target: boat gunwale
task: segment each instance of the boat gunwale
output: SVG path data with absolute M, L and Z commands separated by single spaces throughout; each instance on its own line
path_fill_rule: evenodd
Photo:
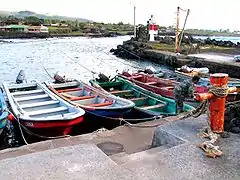
M 22 121 L 41 122 L 43 122 L 43 118 L 44 120 L 44 122 L 56 121 L 71 121 L 77 118 L 82 117 L 85 113 L 86 112 L 82 109 L 77 108 L 66 101 L 58 97 L 53 93 L 43 86 L 40 82 L 36 80 L 32 80 L 30 83 L 35 84 L 36 84 L 36 86 L 43 90 L 46 94 L 48 94 L 51 99 L 54 100 L 59 101 L 59 103 L 63 105 L 60 105 L 68 108 L 69 111 L 69 108 L 72 108 L 72 112 L 73 114 L 61 117 L 59 113 L 59 117 L 55 117 L 58 115 L 55 115 L 47 117 L 40 117 L 36 118 L 28 115 L 28 113 L 21 108 L 19 104 L 15 101 L 15 99 L 11 93 L 8 87 L 9 83 L 8 82 L 4 82 L 3 85 L 4 90 L 6 94 L 10 105 L 14 115 L 20 119 Z M 28 83 L 26 83 L 26 84 L 30 84 Z M 13 84 L 15 83 L 10 83 Z
M 97 94 L 102 96 L 106 98 L 104 99 L 110 99 L 113 103 L 113 104 L 117 102 L 115 101 L 121 101 L 126 104 L 124 106 L 120 106 L 112 107 L 111 105 L 107 106 L 100 107 L 96 107 L 84 105 L 79 104 L 66 98 L 59 93 L 57 91 L 54 87 L 54 83 L 50 82 L 45 82 L 46 87 L 50 89 L 52 91 L 58 96 L 66 101 L 67 101 L 71 104 L 75 106 L 83 108 L 87 110 L 120 110 L 133 108 L 136 105 L 133 102 L 122 98 L 117 97 L 111 94 L 106 94 L 102 92 L 96 88 L 93 87 L 81 81 L 75 80 L 75 81 L 79 83 L 79 86 L 81 86 L 81 85 L 85 87 L 85 86 L 91 90 L 96 92 Z M 60 83 L 63 84 L 65 83 Z M 68 86 L 63 86 L 66 87 Z

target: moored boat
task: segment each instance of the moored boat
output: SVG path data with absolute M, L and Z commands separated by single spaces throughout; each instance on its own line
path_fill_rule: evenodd
M 0 134 L 2 133 L 3 129 L 7 126 L 8 122 L 7 118 L 8 116 L 8 112 L 6 110 L 7 108 L 3 93 L 2 92 L 0 89 Z
M 167 98 L 164 97 L 160 95 L 153 93 L 138 86 L 123 78 L 116 76 L 113 81 L 105 82 L 99 82 L 95 80 L 90 80 L 90 83 L 94 86 L 100 86 L 101 90 L 114 95 L 133 101 L 135 104 L 135 109 L 154 116 L 160 116 L 158 115 L 167 116 L 176 115 L 176 105 L 174 100 Z M 194 109 L 193 108 L 193 107 L 185 104 L 184 106 L 184 110 L 186 111 Z
M 178 81 L 168 79 L 160 78 L 150 75 L 142 73 L 138 73 L 130 74 L 127 72 L 123 72 L 120 76 L 127 79 L 144 88 L 153 92 L 169 98 L 174 98 L 173 90 L 176 85 L 180 83 L 181 82 L 176 82 Z M 207 87 L 195 85 L 194 87 L 197 94 L 198 93 L 203 93 L 207 92 Z
M 60 97 L 64 99 L 74 105 L 82 108 L 87 112 L 93 115 L 106 118 L 119 118 L 123 116 L 125 114 L 131 111 L 131 110 L 134 106 L 134 102 L 111 95 L 107 95 L 103 93 L 99 90 L 87 84 L 80 81 L 74 80 L 74 81 L 62 83 L 58 83 L 48 82 L 45 83 L 50 90 Z
M 26 132 L 32 135 L 39 135 L 39 137 L 59 136 L 66 135 L 70 133 L 73 126 L 78 124 L 83 121 L 84 110 L 75 107 L 55 95 L 50 91 L 46 87 L 36 80 L 26 83 L 17 84 L 4 82 L 3 87 L 8 99 L 12 112 L 14 116 L 21 125 Z
M 179 68 L 175 70 L 176 75 L 177 73 L 178 78 L 183 80 L 184 79 L 189 79 L 196 75 L 198 75 L 198 76 L 202 78 L 200 78 L 199 85 L 206 86 L 210 86 L 210 78 L 209 80 L 210 75 L 208 71 L 201 71 L 201 69 L 206 69 L 204 68 L 189 68 L 188 66 L 189 70 L 184 70 L 187 68 Z M 228 86 L 231 87 L 240 87 L 240 80 L 238 79 L 229 77 Z

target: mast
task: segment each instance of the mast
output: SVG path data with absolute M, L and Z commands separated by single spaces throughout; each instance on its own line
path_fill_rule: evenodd
M 187 13 L 184 24 L 181 34 L 180 40 L 179 43 L 179 47 L 180 47 L 183 36 L 186 24 L 188 16 L 189 16 L 190 10 L 189 8 L 187 11 Z
M 176 34 L 175 41 L 175 49 L 176 53 L 179 53 L 179 39 L 178 35 L 179 31 L 179 13 L 180 7 L 177 7 L 177 18 L 176 27 L 176 31 L 175 36 Z

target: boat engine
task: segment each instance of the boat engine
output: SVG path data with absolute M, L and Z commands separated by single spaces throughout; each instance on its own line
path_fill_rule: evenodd
M 23 82 L 25 79 L 25 74 L 24 70 L 21 70 L 18 75 L 16 79 L 16 83 L 19 84 L 23 83 Z
M 109 82 L 109 77 L 108 77 L 102 73 L 101 73 L 97 76 L 100 77 L 96 80 L 99 82 Z

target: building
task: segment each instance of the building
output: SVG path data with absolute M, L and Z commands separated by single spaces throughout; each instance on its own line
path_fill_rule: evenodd
M 44 25 L 39 26 L 35 26 L 19 25 L 10 25 L 6 26 L 0 26 L 0 31 L 9 32 L 17 32 L 32 33 L 47 33 L 49 32 L 47 27 L 43 26 Z
M 28 30 L 29 26 L 25 25 L 9 25 L 5 26 L 0 26 L 0 31 L 9 32 L 28 32 Z
M 48 32 L 48 27 L 42 25 L 40 26 L 29 26 L 28 29 L 28 33 L 48 33 L 49 31 Z

